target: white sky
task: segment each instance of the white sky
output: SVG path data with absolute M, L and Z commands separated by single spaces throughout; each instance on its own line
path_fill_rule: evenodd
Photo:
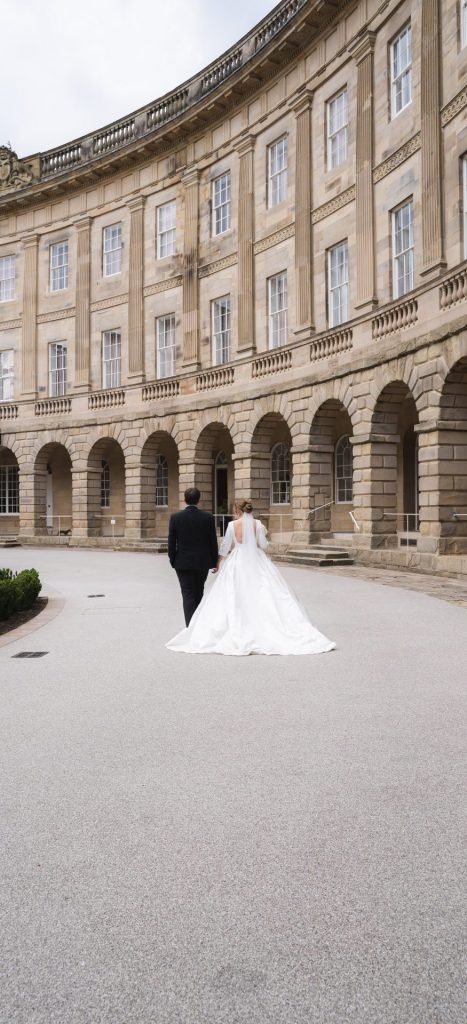
M 58 0 L 2 0 L 0 74 L 0 146 L 9 143 L 20 157 L 49 149 L 95 130 L 154 100 L 197 72 L 231 46 L 274 7 L 277 0 L 122 0 L 74 0 L 73 4 Z

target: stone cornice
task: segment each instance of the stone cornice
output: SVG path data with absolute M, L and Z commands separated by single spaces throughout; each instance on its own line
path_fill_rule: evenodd
M 356 195 L 356 186 L 352 185 L 346 190 L 327 202 L 321 206 L 313 210 L 312 215 L 312 223 L 315 224 L 329 216 L 351 202 L 355 201 Z
M 57 310 L 39 314 L 37 317 L 37 323 L 45 323 L 67 319 L 72 318 L 76 315 L 75 307 L 69 307 L 71 308 Z
M 143 292 L 144 297 L 146 297 L 164 292 L 182 286 L 183 280 L 182 274 L 175 277 L 162 281 L 160 281 L 144 287 Z
M 467 85 L 442 109 L 441 116 L 441 121 L 443 128 L 462 110 L 467 106 Z
M 204 266 L 200 266 L 198 273 L 199 278 L 204 278 L 224 269 L 226 269 L 237 264 L 238 260 L 238 255 L 236 252 Z
M 285 227 L 254 243 L 254 254 L 257 255 L 281 242 L 293 237 L 295 232 L 295 224 L 293 223 Z
M 4 331 L 9 330 L 20 328 L 22 327 L 22 317 L 18 318 L 12 319 L 0 322 L 0 331 Z
M 421 148 L 421 134 L 419 131 L 409 140 L 389 157 L 374 168 L 373 173 L 373 182 L 377 183 Z

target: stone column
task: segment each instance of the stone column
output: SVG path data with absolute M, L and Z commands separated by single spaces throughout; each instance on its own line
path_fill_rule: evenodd
M 197 169 L 187 171 L 183 178 L 185 207 L 183 270 L 183 365 L 185 369 L 196 369 L 199 365 L 199 327 L 198 244 L 199 177 L 199 173 Z
M 35 507 L 35 479 L 34 464 L 29 462 L 20 462 L 19 467 L 19 505 L 20 509 L 19 520 L 19 537 L 33 537 L 35 533 L 36 512 Z
M 72 466 L 72 534 L 74 538 L 83 538 L 88 537 L 88 470 L 85 462 L 84 465 Z
M 355 307 L 360 310 L 371 309 L 376 304 L 375 272 L 374 207 L 373 177 L 374 119 L 374 82 L 373 61 L 375 33 L 367 32 L 354 48 L 353 53 L 357 66 L 356 154 L 356 252 L 357 286 Z
M 428 274 L 442 270 L 446 265 L 444 254 L 443 228 L 444 224 L 442 174 L 442 140 L 440 111 L 441 99 L 440 23 L 439 8 L 439 0 L 422 0 L 421 25 L 421 151 L 422 185 L 421 192 L 422 214 L 423 263 L 421 274 Z
M 243 140 L 238 148 L 239 158 L 238 236 L 238 353 L 242 355 L 252 355 L 255 351 L 255 276 L 254 253 L 254 149 L 255 139 L 249 136 Z
M 141 382 L 145 379 L 144 366 L 144 323 L 143 300 L 144 246 L 144 207 L 145 197 L 140 196 L 129 202 L 130 216 L 129 276 L 128 322 L 129 372 L 129 378 L 135 383 Z
M 37 397 L 37 287 L 38 265 L 38 249 L 39 235 L 32 235 L 23 241 L 24 255 L 23 319 L 22 344 L 22 397 L 33 399 Z
M 310 538 L 310 532 L 313 526 L 310 516 L 310 495 L 311 445 L 307 440 L 302 443 L 295 443 L 291 449 L 292 463 L 292 498 L 293 528 L 292 543 L 308 544 Z
M 354 538 L 355 544 L 360 547 L 373 548 L 396 545 L 397 540 L 397 516 L 385 517 L 384 511 L 396 512 L 397 496 L 396 492 L 397 482 L 398 447 L 400 440 L 398 435 L 381 435 L 372 433 L 364 436 L 355 436 L 351 438 L 353 449 L 353 511 L 360 528 Z
M 457 421 L 423 422 L 414 427 L 418 436 L 419 456 L 419 493 L 420 537 L 417 548 L 423 552 L 447 554 L 467 553 L 467 518 L 456 519 L 455 512 L 467 517 L 467 422 Z
M 84 218 L 76 223 L 77 239 L 76 303 L 75 332 L 75 367 L 74 388 L 79 391 L 88 391 L 90 387 L 90 278 L 91 218 Z
M 141 466 L 138 456 L 134 461 L 127 457 L 125 465 L 125 486 L 126 504 L 125 527 L 125 537 L 129 539 L 141 539 L 142 512 L 142 493 Z
M 296 301 L 296 335 L 305 335 L 313 329 L 313 255 L 311 218 L 312 206 L 312 191 L 311 116 L 313 93 L 305 88 L 294 99 L 292 105 L 296 118 L 296 156 L 295 179 L 295 279 Z
M 245 453 L 239 452 L 232 455 L 232 460 L 234 468 L 234 495 L 241 497 L 250 497 L 252 494 L 252 457 L 249 450 Z M 255 515 L 257 510 L 255 509 Z

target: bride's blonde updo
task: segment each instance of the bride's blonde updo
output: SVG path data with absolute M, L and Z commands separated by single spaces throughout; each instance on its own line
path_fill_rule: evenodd
M 243 498 L 239 498 L 234 500 L 234 510 L 237 510 L 243 514 L 244 512 L 248 513 L 252 513 L 253 509 L 252 503 L 250 499 Z

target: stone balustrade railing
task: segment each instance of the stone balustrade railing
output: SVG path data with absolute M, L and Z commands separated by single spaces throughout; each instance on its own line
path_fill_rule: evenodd
M 304 5 L 307 0 L 291 0 L 283 6 L 283 8 L 271 17 L 261 28 L 255 37 L 254 45 L 255 51 L 259 50 L 271 40 L 298 12 Z
M 7 420 L 16 419 L 18 416 L 18 406 L 15 404 L 0 403 L 0 420 Z
M 183 113 L 189 107 L 189 91 L 187 87 L 172 94 L 155 104 L 147 111 L 146 120 L 146 130 L 150 131 L 160 127 L 175 117 Z
M 376 317 L 372 321 L 372 335 L 375 340 L 410 326 L 418 321 L 418 300 L 414 298 L 393 306 Z
M 142 391 L 142 401 L 158 400 L 177 397 L 180 392 L 180 382 L 176 379 L 170 379 L 143 386 Z
M 210 68 L 208 72 L 203 78 L 201 84 L 201 92 L 205 94 L 220 84 L 235 71 L 239 69 L 242 65 L 242 49 L 241 48 L 230 54 L 224 59 L 218 62 L 214 67 Z
M 125 404 L 125 389 L 120 389 L 110 390 L 88 395 L 88 408 L 91 410 L 108 409 L 108 408 L 121 406 Z
M 196 391 L 202 391 L 233 384 L 235 377 L 234 366 L 227 366 L 213 369 L 197 375 L 196 380 Z
M 93 154 L 98 155 L 106 153 L 131 141 L 135 138 L 135 118 L 130 119 L 111 126 L 93 137 Z
M 61 415 L 69 413 L 72 411 L 72 399 L 68 397 L 61 397 L 59 398 L 52 398 L 36 401 L 34 409 L 35 416 Z
M 310 346 L 310 361 L 314 361 L 341 353 L 352 348 L 353 330 L 350 328 L 339 331 L 336 331 L 314 340 Z
M 467 298 L 467 268 L 464 269 L 453 275 L 444 281 L 440 287 L 439 292 L 439 304 L 441 309 L 447 308 Z
M 42 155 L 41 158 L 41 178 L 65 172 L 79 165 L 81 161 L 83 153 L 83 146 L 79 143 L 73 143 L 68 146 Z
M 252 377 L 257 378 L 266 375 L 284 371 L 290 368 L 292 364 L 292 354 L 291 350 L 283 350 L 279 349 L 268 353 L 253 360 L 252 367 Z

